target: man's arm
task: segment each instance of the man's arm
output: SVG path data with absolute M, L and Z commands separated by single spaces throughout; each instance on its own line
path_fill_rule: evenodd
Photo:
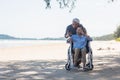
M 71 35 L 69 26 L 67 26 L 66 31 L 64 37 L 67 38 L 71 36 L 69 35 Z
M 87 40 L 90 41 L 94 40 L 89 36 L 87 36 Z

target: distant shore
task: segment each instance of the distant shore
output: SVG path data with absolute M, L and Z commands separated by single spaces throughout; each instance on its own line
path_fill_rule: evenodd
M 38 38 L 19 38 L 12 36 L 4 34 L 0 34 L 0 40 L 67 40 L 63 37 L 53 38 L 52 37 Z M 114 34 L 109 34 L 105 35 L 96 37 L 91 37 L 94 39 L 92 40 L 101 41 L 105 41 L 114 40 L 115 39 L 113 35 Z

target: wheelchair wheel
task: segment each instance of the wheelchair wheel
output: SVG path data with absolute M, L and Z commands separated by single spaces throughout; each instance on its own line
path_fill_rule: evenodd
M 89 62 L 88 64 L 85 65 L 89 68 L 89 70 L 93 70 L 94 66 L 93 64 L 91 66 L 90 64 Z M 92 67 L 90 69 L 90 66 Z
M 70 71 L 70 64 L 66 63 L 68 64 L 65 64 L 65 69 L 69 71 Z

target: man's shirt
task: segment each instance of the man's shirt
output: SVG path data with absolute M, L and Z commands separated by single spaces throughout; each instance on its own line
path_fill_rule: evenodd
M 76 33 L 77 28 L 73 28 L 72 24 L 68 26 L 67 26 L 65 34 L 66 37 L 67 33 L 70 33 L 71 35 L 75 35 Z M 82 24 L 78 24 L 80 25 L 78 26 L 82 28 L 84 33 L 86 33 L 86 29 L 84 28 Z

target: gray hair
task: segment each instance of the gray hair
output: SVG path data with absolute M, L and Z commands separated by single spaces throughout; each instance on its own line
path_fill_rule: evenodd
M 74 18 L 73 21 L 73 22 L 80 23 L 80 20 L 78 18 Z

